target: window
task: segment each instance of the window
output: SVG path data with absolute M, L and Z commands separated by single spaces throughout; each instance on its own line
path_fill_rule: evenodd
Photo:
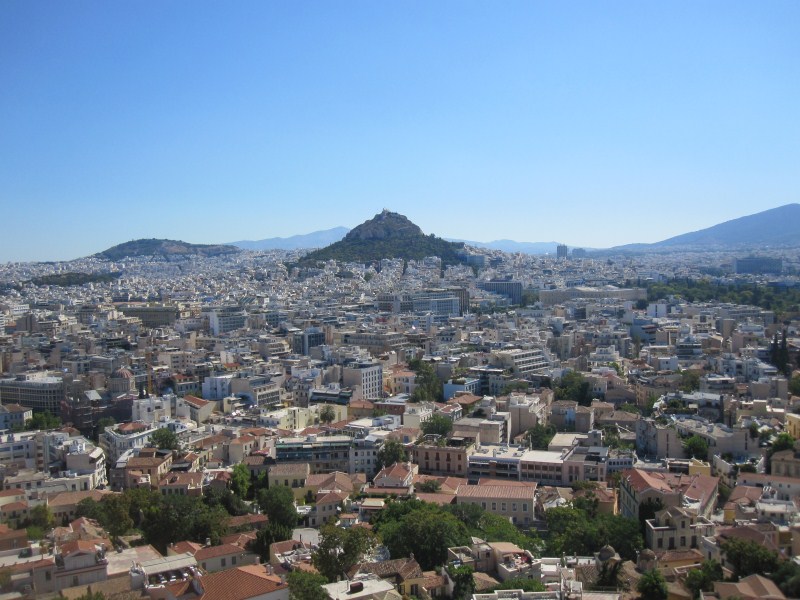
M 222 558 L 221 561 L 221 566 L 224 567 L 226 566 L 226 558 Z
M 496 502 L 492 502 L 492 511 L 496 511 L 497 509 L 497 507 Z

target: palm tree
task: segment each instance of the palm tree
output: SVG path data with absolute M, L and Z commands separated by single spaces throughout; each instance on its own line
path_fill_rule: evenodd
M 320 421 L 325 424 L 329 424 L 335 420 L 336 416 L 336 412 L 333 407 L 329 405 L 324 405 L 320 411 L 319 417 Z

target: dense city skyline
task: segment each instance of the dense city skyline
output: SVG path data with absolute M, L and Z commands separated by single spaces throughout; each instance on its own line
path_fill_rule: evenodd
M 403 213 L 427 232 L 443 237 L 477 240 L 558 241 L 574 246 L 599 247 L 657 241 L 798 200 L 798 77 L 793 61 L 800 49 L 793 27 L 800 9 L 796 3 L 710 3 L 683 6 L 620 4 L 614 6 L 511 3 L 498 7 L 475 3 L 410 4 L 402 6 L 242 3 L 233 9 L 206 3 L 132 6 L 91 3 L 45 6 L 12 1 L 0 7 L 0 123 L 0 188 L 5 224 L 0 260 L 73 260 L 130 239 L 156 237 L 206 244 L 287 236 L 342 226 L 353 227 L 385 207 Z

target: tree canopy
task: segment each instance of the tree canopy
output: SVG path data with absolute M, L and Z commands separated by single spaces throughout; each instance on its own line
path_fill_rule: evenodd
M 31 419 L 26 420 L 25 425 L 25 430 L 48 430 L 55 429 L 61 426 L 61 420 L 59 417 L 55 416 L 48 411 L 45 411 L 40 413 L 34 413 Z
M 441 401 L 443 398 L 443 386 L 430 363 L 419 359 L 412 359 L 409 363 L 409 369 L 415 373 L 415 388 L 410 399 L 414 402 L 428 402 Z
M 644 573 L 637 584 L 637 591 L 640 593 L 642 600 L 667 600 L 668 594 L 666 581 L 660 571 L 654 569 Z
M 363 556 L 377 545 L 377 537 L 369 530 L 363 527 L 339 528 L 332 521 L 320 527 L 320 540 L 317 548 L 312 555 L 312 565 L 330 582 L 335 582 L 337 577 L 345 576 L 346 572 L 361 560 Z
M 762 574 L 774 572 L 778 565 L 778 555 L 755 541 L 739 538 L 730 538 L 722 543 L 721 547 L 727 562 L 732 565 L 735 580 L 755 573 Z
M 582 405 L 589 405 L 591 402 L 591 385 L 581 373 L 576 371 L 569 371 L 563 375 L 554 390 L 556 400 L 570 400 L 575 401 Z
M 556 428 L 552 425 L 544 425 L 539 423 L 527 430 L 526 437 L 534 450 L 546 450 L 556 433 Z
M 167 428 L 158 428 L 150 437 L 150 445 L 159 449 L 172 450 L 176 450 L 180 447 L 178 438 L 176 434 Z
M 269 488 L 260 490 L 258 496 L 258 504 L 263 514 L 267 515 L 269 522 L 286 527 L 294 528 L 298 522 L 298 515 L 295 507 L 293 494 L 291 488 L 284 486 L 273 486 Z
M 453 423 L 451 419 L 439 413 L 434 413 L 430 418 L 421 424 L 421 429 L 425 435 L 439 435 L 445 437 L 452 431 Z
M 329 424 L 333 422 L 336 417 L 336 412 L 334 408 L 330 405 L 326 404 L 320 409 L 319 418 L 321 423 L 325 424 Z
M 600 514 L 591 515 L 588 510 L 571 507 L 559 507 L 548 509 L 545 515 L 548 531 L 546 540 L 548 553 L 555 556 L 566 554 L 590 555 L 598 549 L 607 544 L 615 548 L 622 559 L 635 560 L 637 551 L 643 547 L 643 539 L 639 529 L 639 523 L 634 519 L 627 518 L 620 515 Z
M 292 570 L 287 577 L 287 581 L 289 589 L 289 596 L 290 600 L 329 600 L 329 596 L 321 586 L 327 584 L 328 580 L 323 576 L 319 574 L 301 570 Z
M 700 436 L 695 434 L 683 441 L 684 449 L 688 458 L 693 458 L 705 460 L 708 458 L 708 442 Z
M 377 453 L 378 468 L 392 465 L 399 462 L 404 462 L 407 458 L 407 454 L 403 444 L 395 440 L 386 440 Z

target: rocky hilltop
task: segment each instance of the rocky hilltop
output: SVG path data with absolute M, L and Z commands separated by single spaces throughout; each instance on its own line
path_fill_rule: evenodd
M 462 261 L 459 252 L 465 246 L 461 243 L 448 242 L 433 235 L 425 235 L 419 227 L 404 216 L 390 211 L 384 210 L 373 218 L 352 229 L 342 240 L 324 248 L 307 254 L 301 262 L 306 265 L 333 259 L 338 261 L 366 263 L 389 258 L 400 258 L 408 260 L 418 260 L 431 256 L 439 256 L 445 264 L 454 264 Z

